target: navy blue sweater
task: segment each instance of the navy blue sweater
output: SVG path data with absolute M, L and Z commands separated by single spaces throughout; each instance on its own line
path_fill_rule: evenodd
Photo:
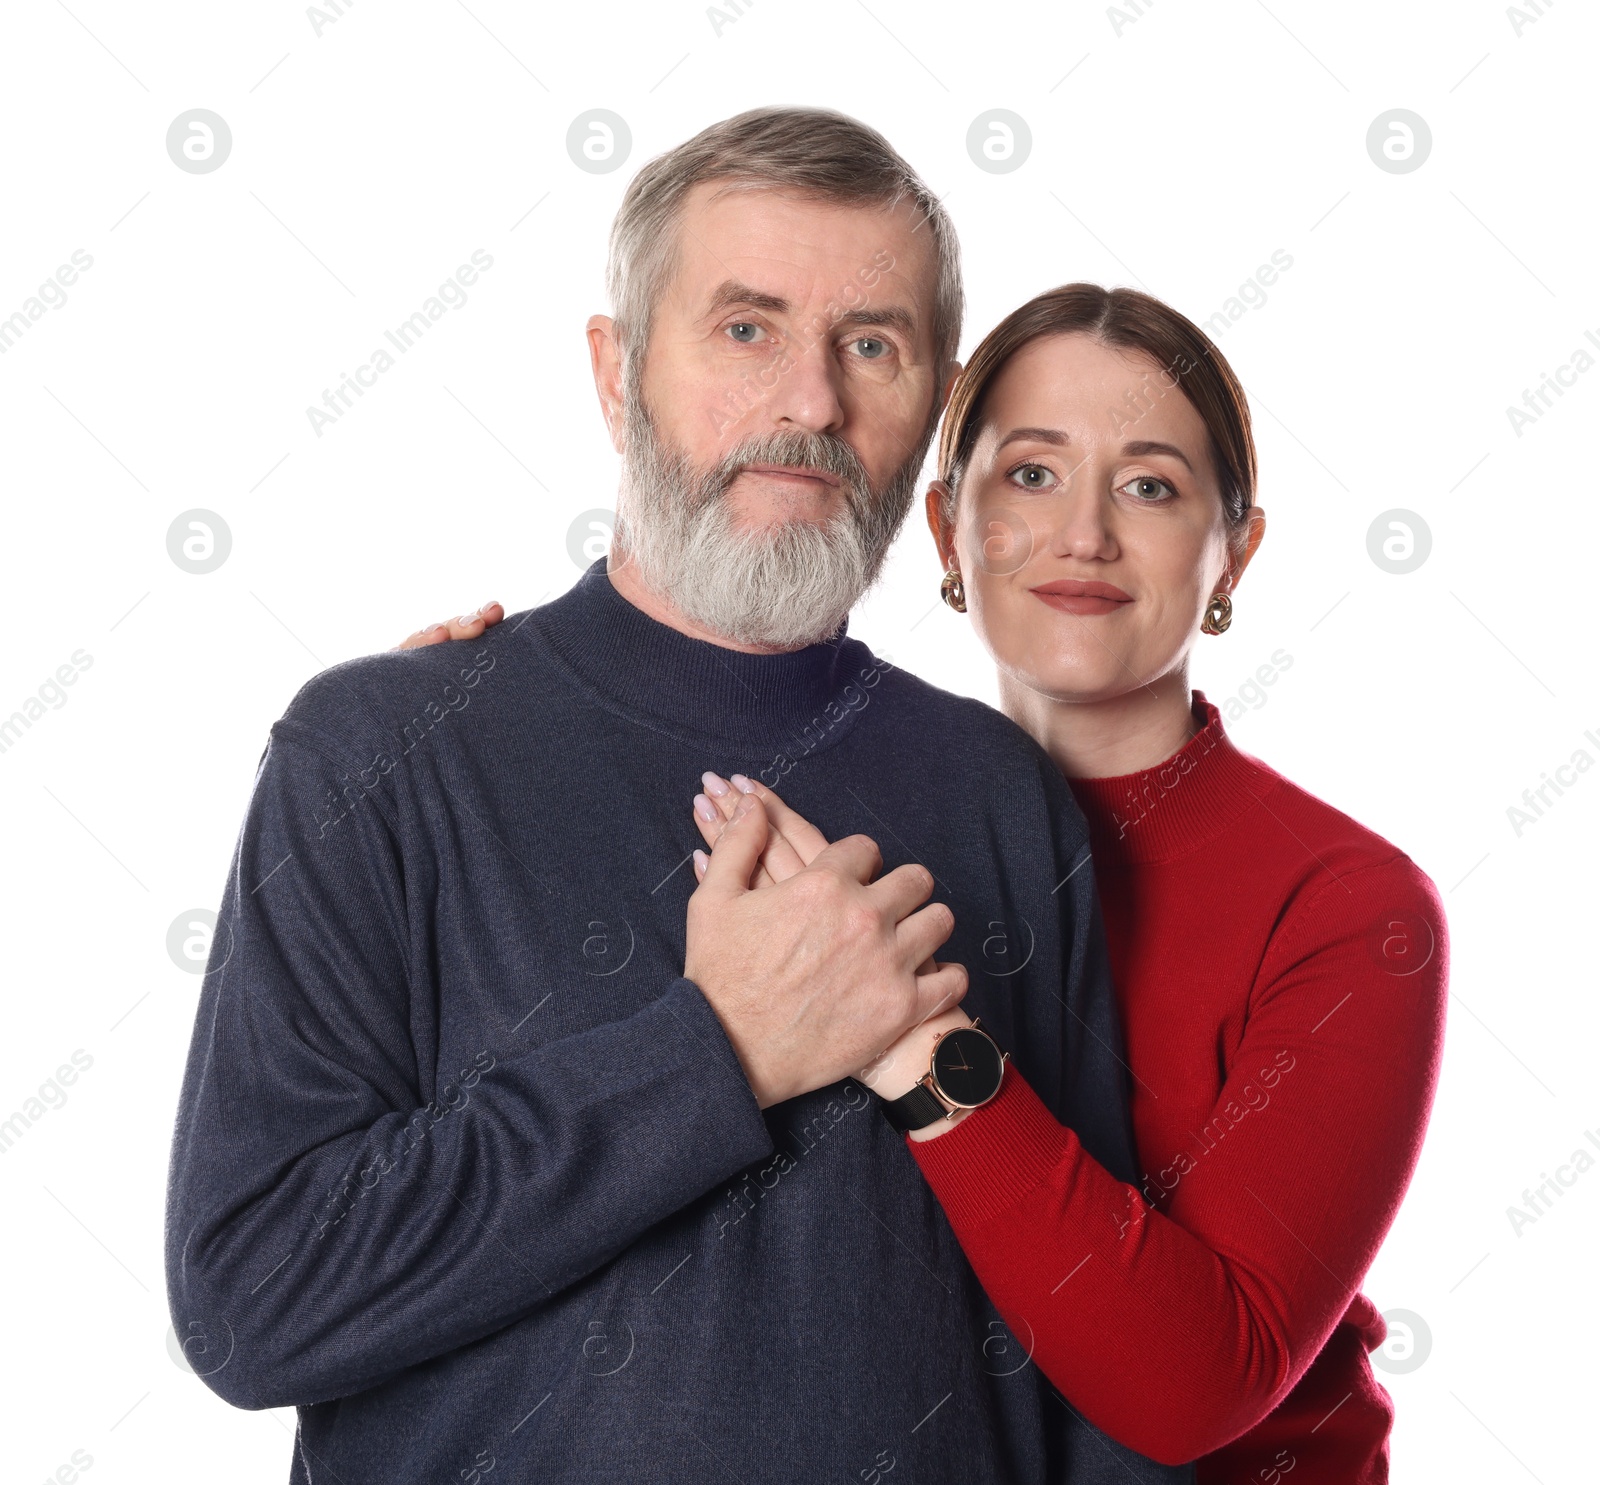
M 1189 1480 L 1115 1445 L 1075 1416 L 1005 1331 L 907 1150 L 854 1079 L 761 1111 L 711 1005 L 682 972 L 695 831 L 688 804 L 704 768 L 762 776 L 832 837 L 871 834 L 889 867 L 914 859 L 931 868 L 958 927 L 940 954 L 970 967 L 969 1009 L 990 1026 L 1035 1089 L 1113 1172 L 1136 1178 L 1112 994 L 1083 822 L 1067 786 L 1033 742 L 995 711 L 902 673 L 846 634 L 789 655 L 753 656 L 693 640 L 649 618 L 617 594 L 600 560 L 561 598 L 506 621 L 479 642 L 372 656 L 335 667 L 308 682 L 271 730 L 226 886 L 182 1087 L 169 1178 L 166 1257 L 171 1317 L 197 1373 L 233 1405 L 300 1409 L 293 1480 L 315 1485 L 868 1480 L 896 1485 Z

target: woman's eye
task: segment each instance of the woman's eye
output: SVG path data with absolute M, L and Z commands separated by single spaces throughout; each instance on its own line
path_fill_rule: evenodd
M 1055 475 L 1046 467 L 1034 464 L 1025 464 L 1012 471 L 1009 478 L 1023 488 L 1033 490 L 1043 490 L 1051 488 L 1056 481 Z
M 861 337 L 852 342 L 857 354 L 865 359 L 881 359 L 889 353 L 889 347 L 887 343 L 879 338 L 869 337 Z
M 1165 481 L 1149 476 L 1141 476 L 1135 478 L 1120 488 L 1122 492 L 1129 493 L 1137 500 L 1147 503 L 1153 503 L 1166 498 L 1176 496 L 1176 491 Z
M 756 342 L 763 333 L 761 327 L 749 322 L 737 322 L 727 327 L 727 332 L 730 337 L 739 343 L 748 344 Z

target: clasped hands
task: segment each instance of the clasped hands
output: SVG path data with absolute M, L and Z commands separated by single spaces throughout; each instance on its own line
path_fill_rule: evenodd
M 947 905 L 927 902 L 935 882 L 925 867 L 907 864 L 875 879 L 882 862 L 875 843 L 860 834 L 831 844 L 821 832 L 765 785 L 735 773 L 729 781 L 708 770 L 694 802 L 694 818 L 710 852 L 695 851 L 696 892 L 691 899 L 686 975 L 692 979 L 730 967 L 717 961 L 718 921 L 723 915 L 756 914 L 782 926 L 787 974 L 772 976 L 794 993 L 807 979 L 796 962 L 816 955 L 820 983 L 814 996 L 801 992 L 793 1006 L 772 1006 L 781 1027 L 765 1027 L 767 1045 L 790 1034 L 803 1060 L 811 1038 L 809 1076 L 790 1074 L 793 1093 L 750 1081 L 763 1105 L 851 1074 L 889 1100 L 907 1092 L 928 1070 L 932 1046 L 941 1033 L 972 1022 L 958 1004 L 968 986 L 964 967 L 931 957 L 953 929 L 953 915 Z M 869 1055 L 835 1072 L 829 1064 L 852 1048 Z M 747 993 L 761 996 L 764 986 L 751 982 Z

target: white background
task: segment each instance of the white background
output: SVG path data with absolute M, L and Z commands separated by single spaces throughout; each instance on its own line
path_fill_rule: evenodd
M 567 529 L 581 512 L 613 504 L 615 467 L 590 386 L 581 326 L 603 301 L 604 232 L 634 167 L 719 117 L 769 101 L 835 105 L 883 129 L 945 199 L 964 243 L 970 310 L 963 348 L 1034 291 L 1075 278 L 1141 285 L 1205 321 L 1279 248 L 1294 264 L 1218 341 L 1253 395 L 1270 527 L 1225 637 L 1200 641 L 1195 682 L 1221 703 L 1281 647 L 1294 663 L 1231 730 L 1240 745 L 1405 848 L 1441 887 L 1454 940 L 1448 1049 L 1428 1141 L 1407 1203 L 1365 1287 L 1380 1307 L 1423 1316 L 1432 1348 L 1412 1371 L 1381 1374 L 1399 1409 L 1392 1450 L 1397 1480 L 1593 1480 L 1598 1169 L 1517 1235 L 1506 1210 L 1600 1129 L 1593 957 L 1600 770 L 1586 774 L 1518 836 L 1506 810 L 1581 747 L 1600 761 L 1600 695 L 1593 664 L 1597 367 L 1519 434 L 1505 411 L 1600 330 L 1594 247 L 1596 13 L 1583 5 L 1422 4 L 1237 0 L 1104 6 L 762 0 L 717 22 L 697 3 L 532 8 L 494 0 L 362 0 L 319 30 L 301 6 L 18 1 L 5 8 L 0 320 L 81 249 L 94 265 L 0 357 L 6 616 L 0 718 L 82 649 L 93 662 L 0 758 L 7 1011 L 0 1051 L 0 1119 L 18 1109 L 79 1048 L 94 1065 L 0 1156 L 9 1342 L 0 1363 L 4 1478 L 41 1481 L 83 1448 L 94 1480 L 286 1479 L 294 1416 L 232 1411 L 170 1358 L 161 1261 L 163 1193 L 173 1114 L 200 981 L 167 955 L 168 927 L 193 908 L 215 908 L 266 730 L 305 677 L 493 596 L 517 612 L 574 581 Z M 940 685 L 993 699 L 991 666 L 962 620 L 937 604 L 938 562 L 918 521 L 851 631 Z M 480 247 L 495 260 L 468 297 L 320 438 L 305 413 Z M 564 143 L 572 120 L 599 107 L 629 122 L 632 154 L 614 174 L 578 170 Z M 222 168 L 192 175 L 167 157 L 167 127 L 195 107 L 221 114 L 234 139 Z M 968 126 L 997 106 L 1028 121 L 1032 154 L 1010 174 L 985 173 L 967 154 Z M 1396 107 L 1427 120 L 1433 149 L 1419 170 L 1389 174 L 1367 155 L 1368 126 Z M 1392 507 L 1421 515 L 1434 545 L 1420 569 L 1395 576 L 1368 556 L 1367 529 Z M 196 506 L 226 520 L 232 555 L 203 577 L 168 558 L 168 526 Z M 1218 861 L 1218 894 L 1247 862 Z

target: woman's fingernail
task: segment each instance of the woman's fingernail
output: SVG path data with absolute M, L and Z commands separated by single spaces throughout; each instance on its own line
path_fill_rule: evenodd
M 738 803 L 734 811 L 733 818 L 737 819 L 752 812 L 752 808 L 759 804 L 754 795 L 746 794 Z
M 697 849 L 693 853 L 695 869 L 698 876 L 703 876 L 708 867 L 709 858 L 704 851 Z
M 746 795 L 752 795 L 754 791 L 754 785 L 747 777 L 739 773 L 730 775 L 730 781 L 737 790 Z
M 456 622 L 462 626 L 467 627 L 478 621 L 480 616 L 475 613 L 458 616 Z
M 447 625 L 443 623 L 434 623 L 426 628 L 423 632 L 426 634 L 433 634 L 447 629 Z
M 718 775 L 710 770 L 702 774 L 702 781 L 708 794 L 720 798 L 726 796 L 729 792 L 728 784 Z
M 694 809 L 699 818 L 708 822 L 714 822 L 720 818 L 720 813 L 714 804 L 703 794 L 697 794 L 694 798 Z
M 486 613 L 488 609 L 498 606 L 498 600 L 491 600 L 479 607 L 478 614 Z

